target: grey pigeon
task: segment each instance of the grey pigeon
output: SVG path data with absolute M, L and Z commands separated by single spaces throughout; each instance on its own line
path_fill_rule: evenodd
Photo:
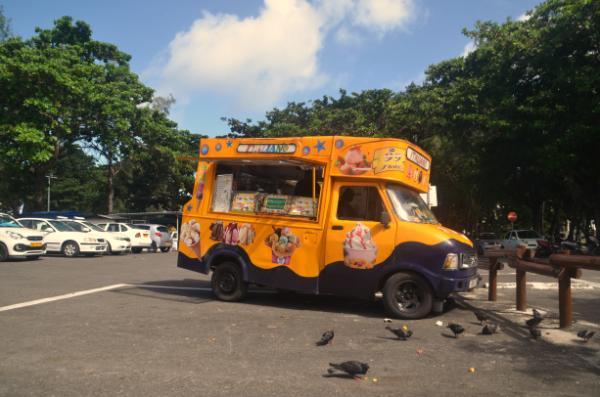
M 533 326 L 534 327 L 530 327 L 529 330 L 532 337 L 537 340 L 537 339 L 541 338 L 541 332 L 537 327 Z
M 455 338 L 456 338 L 465 331 L 464 327 L 459 324 L 455 323 L 451 323 L 446 327 L 449 328 L 453 333 Z
M 404 340 L 405 341 L 413 335 L 413 331 L 409 329 L 407 328 L 409 327 L 403 328 L 405 327 L 399 328 L 394 328 L 387 326 L 385 328 L 396 335 L 400 340 Z
M 489 316 L 483 312 L 481 311 L 475 311 L 474 313 L 477 319 L 480 323 L 482 326 L 483 324 L 483 323 L 488 321 L 489 320 Z
M 577 333 L 577 336 L 582 339 L 583 339 L 584 342 L 587 342 L 594 336 L 595 332 L 593 331 L 582 330 Z
M 498 325 L 496 324 L 490 323 L 485 325 L 484 325 L 481 332 L 484 335 L 491 335 L 496 333 L 498 329 Z
M 317 346 L 324 346 L 328 344 L 333 340 L 334 336 L 334 331 L 332 330 L 328 330 L 330 331 L 327 331 L 322 334 L 322 338 L 318 341 L 316 343 Z
M 332 363 L 328 363 L 332 368 L 328 368 L 328 373 L 331 374 L 336 370 L 338 370 L 346 373 L 354 378 L 358 378 L 360 374 L 361 375 L 365 375 L 369 369 L 369 365 L 358 361 L 346 361 L 338 364 Z

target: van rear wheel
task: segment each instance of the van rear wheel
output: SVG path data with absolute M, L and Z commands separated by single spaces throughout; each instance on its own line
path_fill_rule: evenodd
M 212 289 L 217 298 L 224 301 L 237 301 L 243 299 L 247 293 L 247 285 L 244 281 L 242 272 L 240 268 L 237 264 L 230 262 L 223 262 L 216 267 L 212 275 L 211 282 Z
M 422 277 L 415 274 L 405 273 L 398 273 L 391 276 L 386 282 L 383 289 L 383 301 L 385 308 L 389 315 L 399 318 L 408 319 L 415 319 L 422 318 L 428 315 L 432 309 L 433 303 L 433 294 L 430 286 Z

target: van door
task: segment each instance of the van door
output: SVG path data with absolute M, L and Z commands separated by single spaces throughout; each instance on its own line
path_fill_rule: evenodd
M 382 265 L 394 263 L 395 238 L 397 225 L 392 215 L 391 207 L 381 186 L 377 183 L 365 183 L 336 181 L 333 185 L 331 210 L 326 226 L 326 244 L 324 252 L 324 259 L 319 279 L 319 292 L 340 295 L 363 297 L 370 297 L 381 274 Z M 385 225 L 381 223 L 383 211 L 389 215 L 389 223 Z

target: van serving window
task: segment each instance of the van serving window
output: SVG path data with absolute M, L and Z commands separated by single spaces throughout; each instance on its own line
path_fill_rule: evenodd
M 323 183 L 322 172 L 322 167 L 297 161 L 267 160 L 251 160 L 245 159 L 240 161 L 225 161 L 217 163 L 215 180 L 213 189 L 211 210 L 215 212 L 278 215 L 300 217 L 316 219 L 321 187 Z M 313 182 L 313 168 L 315 168 L 315 179 Z
M 359 186 L 345 186 L 340 188 L 339 199 L 337 210 L 337 218 L 341 220 L 354 220 L 379 221 L 381 218 L 381 214 L 384 209 L 383 203 L 378 191 L 375 187 Z

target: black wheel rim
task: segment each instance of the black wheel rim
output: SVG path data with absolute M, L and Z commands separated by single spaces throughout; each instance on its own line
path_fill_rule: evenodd
M 425 294 L 423 290 L 416 282 L 412 281 L 406 281 L 398 285 L 395 295 L 396 303 L 400 311 L 406 313 L 411 313 L 417 311 L 421 306 L 424 299 Z
M 236 289 L 236 284 L 237 284 L 235 275 L 234 274 L 230 272 L 225 272 L 227 273 L 222 274 L 219 280 L 218 284 L 221 291 L 227 294 L 229 294 L 233 293 Z

